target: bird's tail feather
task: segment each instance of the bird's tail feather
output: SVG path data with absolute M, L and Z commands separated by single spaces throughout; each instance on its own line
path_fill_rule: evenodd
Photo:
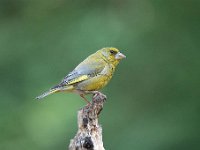
M 66 86 L 62 86 L 59 85 L 55 86 L 48 91 L 44 93 L 37 97 L 35 98 L 39 100 L 51 94 L 58 92 L 64 91 L 68 92 L 72 92 L 74 90 L 74 86 L 72 85 Z
M 51 89 L 48 91 L 44 93 L 39 96 L 38 96 L 35 98 L 39 100 L 51 94 L 58 92 L 60 89 L 58 88 L 54 88 L 52 89 Z

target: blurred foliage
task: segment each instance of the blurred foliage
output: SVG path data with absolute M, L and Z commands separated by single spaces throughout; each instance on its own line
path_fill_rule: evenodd
M 128 57 L 119 64 L 111 83 L 102 91 L 107 95 L 108 99 L 100 119 L 103 129 L 103 137 L 105 148 L 112 150 L 189 150 L 199 150 L 200 118 L 199 119 L 200 107 L 199 96 L 200 72 L 199 68 L 200 64 L 199 58 L 200 36 L 200 0 L 103 0 L 99 1 L 90 0 L 0 0 L 0 70 L 1 74 L 0 98 L 0 149 L 5 150 L 15 149 L 44 150 L 66 149 L 70 140 L 75 134 L 77 130 L 76 114 L 78 109 L 86 104 L 78 95 L 61 93 L 50 96 L 43 101 L 35 101 L 34 97 L 56 84 L 81 61 L 90 54 L 103 47 L 112 46 L 119 48 Z

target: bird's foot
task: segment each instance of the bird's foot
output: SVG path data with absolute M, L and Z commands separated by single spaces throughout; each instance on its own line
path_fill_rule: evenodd
M 93 98 L 95 98 L 101 94 L 99 91 L 93 91 Z
M 97 101 L 101 100 L 105 101 L 107 99 L 106 95 L 105 95 L 102 93 L 98 91 L 93 91 L 93 100 L 97 100 Z
M 84 91 L 85 94 L 93 94 L 93 98 L 92 99 L 97 101 L 101 101 L 101 100 L 105 101 L 107 99 L 106 95 L 105 95 L 102 93 L 98 91 Z

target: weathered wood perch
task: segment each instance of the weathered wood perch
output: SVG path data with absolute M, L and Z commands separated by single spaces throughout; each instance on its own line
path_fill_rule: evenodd
M 74 139 L 71 139 L 69 147 L 69 150 L 105 150 L 103 146 L 102 135 L 102 129 L 98 122 L 98 117 L 103 108 L 103 103 L 105 102 L 106 98 L 106 96 L 101 93 L 100 93 L 93 96 L 91 104 L 89 105 L 84 106 L 83 108 L 78 111 L 78 131 Z

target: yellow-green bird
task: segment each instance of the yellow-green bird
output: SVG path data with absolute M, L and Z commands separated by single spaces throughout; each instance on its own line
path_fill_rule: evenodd
M 85 101 L 89 102 L 85 97 L 86 94 L 97 94 L 99 90 L 105 86 L 110 80 L 112 77 L 116 67 L 120 61 L 122 59 L 126 57 L 125 55 L 120 52 L 117 48 L 111 47 L 107 47 L 99 50 L 95 53 L 89 56 L 82 62 L 71 72 L 57 85 L 52 88 L 48 91 L 37 97 L 36 98 L 36 99 L 40 99 L 45 97 L 51 94 L 59 92 L 70 92 L 79 94 Z

